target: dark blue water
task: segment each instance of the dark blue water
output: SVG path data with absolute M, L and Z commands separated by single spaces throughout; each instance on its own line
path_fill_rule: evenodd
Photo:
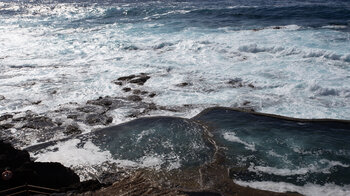
M 53 9 L 60 4 L 70 4 L 82 9 L 88 7 L 110 6 L 111 8 L 103 11 L 103 14 L 91 14 L 82 19 L 73 21 L 72 25 L 80 26 L 102 24 L 111 24 L 116 22 L 133 23 L 139 23 L 156 21 L 166 26 L 164 28 L 171 26 L 174 31 L 189 27 L 215 28 L 226 27 L 233 27 L 236 29 L 243 29 L 262 28 L 268 26 L 290 25 L 293 24 L 302 26 L 315 28 L 330 25 L 343 25 L 348 26 L 350 18 L 350 2 L 346 0 L 327 1 L 329 0 L 312 0 L 302 1 L 292 0 L 288 1 L 280 0 L 268 0 L 222 1 L 37 1 L 37 0 L 29 2 L 25 1 L 7 1 L 2 0 L 1 2 L 14 3 L 12 4 L 7 4 L 2 8 L 11 7 L 13 4 L 18 5 L 20 9 L 0 9 L 1 15 L 10 17 L 14 15 L 28 14 L 28 6 L 47 6 Z M 121 6 L 121 9 L 116 7 Z M 34 12 L 33 17 L 36 17 Z

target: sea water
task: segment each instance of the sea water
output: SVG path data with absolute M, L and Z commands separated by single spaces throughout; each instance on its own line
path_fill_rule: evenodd
M 146 98 L 145 102 L 152 102 L 160 106 L 175 106 L 191 105 L 191 109 L 184 112 L 158 111 L 152 115 L 192 117 L 203 109 L 211 106 L 248 107 L 257 111 L 299 118 L 323 118 L 350 119 L 350 2 L 346 0 L 329 1 L 325 0 L 289 1 L 278 0 L 202 1 L 97 1 L 43 0 L 19 1 L 0 0 L 0 114 L 26 111 L 30 110 L 42 114 L 49 113 L 72 101 L 82 105 L 88 100 L 106 96 L 119 96 L 124 93 L 119 86 L 111 82 L 119 77 L 133 74 L 146 73 L 152 76 L 140 89 L 158 94 L 153 98 Z M 237 178 L 236 183 L 277 191 L 296 191 L 309 195 L 317 193 L 331 194 L 334 190 L 339 195 L 346 195 L 350 189 L 347 181 L 343 179 L 318 182 L 313 175 L 345 170 L 349 167 L 347 145 L 345 141 L 333 142 L 326 157 L 322 157 L 328 150 L 320 151 L 314 150 L 322 147 L 322 136 L 332 139 L 340 137 L 321 133 L 313 129 L 311 133 L 304 132 L 269 130 L 265 134 L 274 136 L 272 141 L 262 141 L 262 135 L 231 126 L 220 128 L 218 138 L 237 148 L 242 157 L 230 160 L 236 164 L 245 166 L 253 173 L 266 173 L 261 178 L 251 179 Z M 97 165 L 106 160 L 120 159 L 124 165 L 149 166 L 159 166 L 166 163 L 167 167 L 179 167 L 179 161 L 167 162 L 163 156 L 145 156 L 137 158 L 122 157 L 107 148 L 91 141 L 84 143 L 83 148 L 75 148 L 81 141 L 76 138 L 51 147 L 60 150 L 36 155 L 39 161 L 65 161 L 67 166 L 88 165 Z M 129 113 L 122 110 L 115 110 L 113 125 L 130 120 Z M 152 129 L 144 130 L 137 129 L 133 139 L 159 133 Z M 309 144 L 305 141 L 297 139 L 300 134 L 315 138 L 316 144 Z M 299 163 L 294 156 L 307 153 L 312 159 L 302 159 Z M 263 145 L 280 147 L 262 150 Z M 284 180 L 292 176 L 301 180 Z M 184 87 L 177 85 L 185 82 L 190 84 Z M 250 160 L 251 156 L 259 158 Z
M 61 104 L 74 101 L 80 103 L 106 95 L 120 95 L 121 89 L 110 81 L 122 76 L 144 72 L 153 75 L 143 88 L 158 93 L 153 101 L 160 105 L 172 105 L 195 104 L 203 108 L 214 105 L 238 107 L 247 102 L 258 111 L 302 118 L 331 118 L 350 119 L 350 36 L 349 32 L 350 14 L 350 3 L 345 0 L 328 1 L 324 0 L 291 1 L 186 1 L 13 1 L 2 0 L 0 4 L 0 94 L 6 98 L 0 101 L 0 113 L 33 110 L 43 112 L 55 109 Z M 227 82 L 240 80 L 245 86 L 236 88 Z M 186 89 L 175 85 L 184 82 L 191 84 Z M 40 105 L 34 106 L 30 103 L 42 100 Z M 248 83 L 255 87 L 249 88 Z

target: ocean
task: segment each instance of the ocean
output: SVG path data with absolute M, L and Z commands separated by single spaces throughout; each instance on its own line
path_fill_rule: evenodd
M 31 152 L 39 161 L 57 161 L 75 169 L 85 179 L 84 172 L 98 173 L 106 162 L 112 162 L 122 167 L 145 167 L 170 170 L 210 162 L 215 149 L 201 136 L 208 126 L 214 140 L 226 148 L 227 168 L 245 167 L 249 174 L 232 174 L 235 182 L 241 185 L 281 192 L 293 191 L 308 195 L 350 195 L 350 189 L 350 135 L 350 4 L 349 0 L 292 0 L 152 1 L 115 1 L 89 0 L 85 1 L 43 0 L 0 0 L 0 138 L 9 141 L 19 148 L 28 148 L 48 142 L 56 141 Z M 283 116 L 293 118 L 285 123 L 284 119 L 263 116 L 247 117 L 247 113 L 231 111 L 228 107 Z M 325 124 L 321 122 L 305 121 L 299 119 L 339 119 Z M 221 107 L 204 114 L 198 116 L 199 112 L 212 107 Z M 147 140 L 152 140 L 155 145 L 148 146 Z M 154 142 L 152 138 L 162 138 Z M 117 148 L 125 145 L 124 150 Z

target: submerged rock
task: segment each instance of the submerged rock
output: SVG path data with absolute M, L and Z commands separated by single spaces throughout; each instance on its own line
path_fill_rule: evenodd
M 234 88 L 239 88 L 244 87 L 255 88 L 255 86 L 251 83 L 245 82 L 240 78 L 236 78 L 229 80 L 227 83 L 233 87 Z

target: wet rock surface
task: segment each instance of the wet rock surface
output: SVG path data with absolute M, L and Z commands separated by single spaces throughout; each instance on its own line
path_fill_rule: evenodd
M 180 87 L 185 87 L 193 84 L 186 82 L 182 82 L 184 83 L 180 83 L 175 86 Z
M 148 74 L 142 73 L 141 73 L 137 75 L 132 74 L 132 75 L 120 77 L 116 80 L 112 81 L 114 83 L 118 85 L 123 85 L 129 83 L 140 85 L 142 86 L 143 85 L 147 82 L 147 80 L 151 78 Z
M 77 124 L 71 124 L 73 125 L 68 125 L 65 129 L 64 134 L 69 135 L 74 135 L 81 134 L 82 132 Z

